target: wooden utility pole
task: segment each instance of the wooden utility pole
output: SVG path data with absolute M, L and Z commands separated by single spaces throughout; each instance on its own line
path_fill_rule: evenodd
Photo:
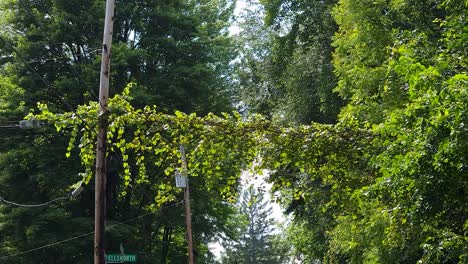
M 103 43 L 100 80 L 99 95 L 99 113 L 98 132 L 97 145 L 96 162 L 95 185 L 95 222 L 94 245 L 94 264 L 105 264 L 105 229 L 106 207 L 106 152 L 107 148 L 106 143 L 106 139 L 108 123 L 108 105 L 109 89 L 110 67 L 111 48 L 112 42 L 114 9 L 114 0 L 106 0 L 105 22 L 104 26 Z
M 187 236 L 188 246 L 189 260 L 189 264 L 195 264 L 194 257 L 193 243 L 192 232 L 191 211 L 190 204 L 190 199 L 189 184 L 186 155 L 185 153 L 185 149 L 183 145 L 180 145 L 180 149 L 182 160 L 182 175 L 184 175 L 186 180 L 186 186 L 184 189 L 184 199 L 186 215 Z

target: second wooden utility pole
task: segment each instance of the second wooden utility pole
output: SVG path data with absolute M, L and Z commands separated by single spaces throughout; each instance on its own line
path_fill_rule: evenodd
M 184 199 L 186 215 L 187 236 L 188 246 L 189 260 L 189 264 L 195 264 L 194 257 L 193 243 L 192 232 L 191 211 L 190 202 L 190 195 L 188 175 L 187 162 L 186 158 L 185 149 L 183 145 L 180 145 L 180 149 L 182 161 L 182 175 L 185 176 L 186 182 L 186 186 L 184 189 Z
M 112 42 L 114 7 L 115 5 L 114 0 L 106 0 L 105 22 L 104 26 L 103 43 L 100 80 L 99 95 L 99 115 L 96 160 L 95 185 L 95 222 L 94 245 L 94 264 L 106 264 L 105 253 L 105 229 L 106 207 L 106 154 L 107 148 L 106 143 L 106 139 L 108 123 L 108 105 L 109 89 L 110 67 L 111 48 Z

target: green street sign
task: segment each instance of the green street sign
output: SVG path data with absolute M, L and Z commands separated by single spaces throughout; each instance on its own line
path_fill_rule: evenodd
M 107 254 L 106 257 L 106 263 L 119 263 L 132 262 L 136 262 L 137 256 L 132 254 Z

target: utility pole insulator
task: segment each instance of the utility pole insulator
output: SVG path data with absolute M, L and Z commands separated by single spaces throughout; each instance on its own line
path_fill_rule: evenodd
M 41 121 L 37 120 L 21 120 L 19 123 L 19 127 L 22 129 L 30 129 L 37 128 L 41 127 L 42 124 Z

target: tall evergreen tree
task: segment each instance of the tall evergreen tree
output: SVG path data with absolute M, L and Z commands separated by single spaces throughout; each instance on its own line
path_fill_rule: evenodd
M 253 186 L 249 186 L 243 193 L 239 206 L 240 213 L 239 218 L 239 238 L 235 241 L 225 243 L 226 253 L 222 261 L 224 263 L 240 263 L 244 264 L 265 263 L 282 263 L 285 257 L 282 251 L 278 251 L 274 239 L 278 238 L 274 231 L 274 227 L 275 223 L 272 217 L 272 209 L 268 202 L 261 191 L 256 190 Z

